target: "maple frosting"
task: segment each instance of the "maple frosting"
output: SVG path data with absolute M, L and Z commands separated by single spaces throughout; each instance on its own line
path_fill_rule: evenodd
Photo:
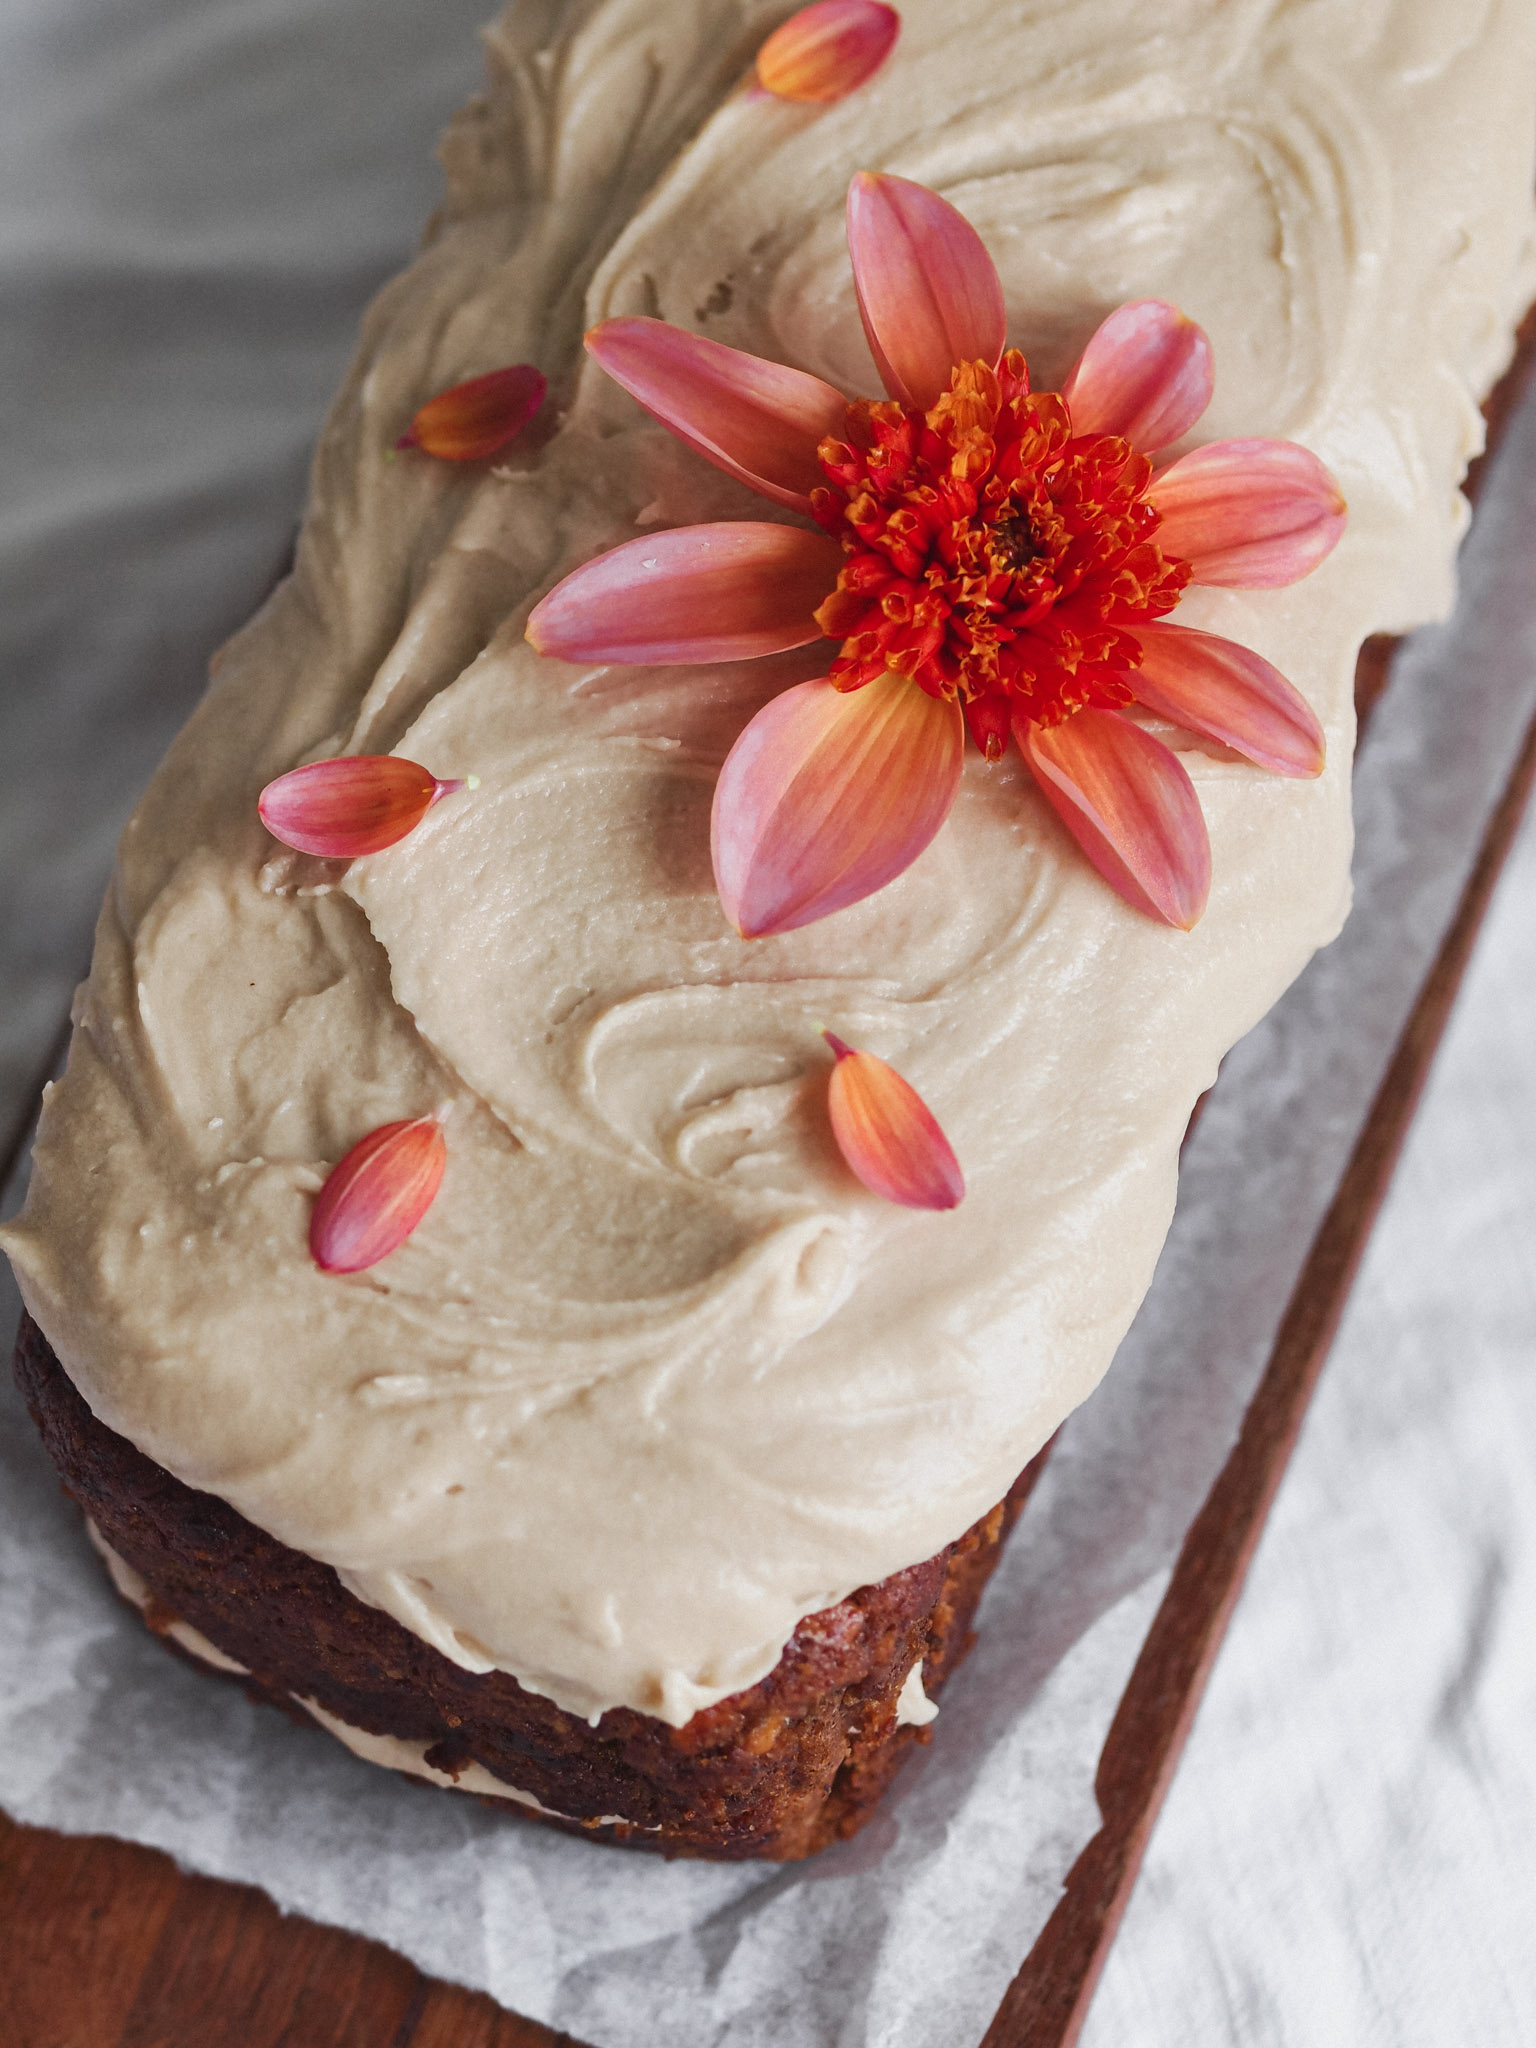
M 212 1491 L 469 1669 L 500 1667 L 583 1715 L 623 1702 L 675 1723 L 769 1670 L 800 1617 L 939 1550 L 986 1510 L 1107 1366 L 1146 1289 L 1172 1213 L 1180 1136 L 1219 1060 L 1339 927 L 1348 903 L 1353 664 L 1359 641 L 1445 612 L 1478 407 L 1529 292 L 1536 9 L 1518 0 L 906 0 L 896 57 L 842 104 L 801 108 L 742 93 L 741 77 L 784 0 L 522 0 L 489 35 L 493 86 L 447 137 L 448 200 L 416 265 L 382 294 L 320 445 L 296 571 L 218 659 L 214 683 L 126 829 L 65 1076 L 46 1101 L 27 1210 L 5 1236 L 27 1303 L 96 1415 L 190 1485 Z M 538 657 L 522 638 L 528 608 L 559 573 L 648 527 L 766 511 L 656 428 L 579 353 L 582 328 L 607 314 L 649 312 L 866 393 L 877 391 L 846 266 L 843 194 L 855 169 L 888 169 L 942 191 L 979 229 L 1004 279 L 1012 340 L 1051 387 L 1107 309 L 1149 294 L 1181 304 L 1215 344 L 1216 399 L 1194 438 L 1275 434 L 1305 442 L 1336 472 L 1352 514 L 1337 553 L 1290 591 L 1194 593 L 1177 616 L 1260 649 L 1315 705 L 1330 749 L 1318 782 L 1287 781 L 1174 733 L 1209 823 L 1215 884 L 1191 934 L 1138 916 L 1091 872 L 1014 759 L 992 768 L 970 753 L 958 804 L 933 846 L 884 893 L 801 931 L 746 943 L 727 928 L 709 873 L 708 805 L 721 758 L 752 711 L 786 683 L 825 671 L 826 649 L 714 669 L 580 668 Z M 826 1133 L 824 1025 L 895 1063 L 936 1111 L 965 1168 L 968 1199 L 947 1216 L 885 1206 L 852 1180 Z M 303 760 L 391 749 L 479 788 L 441 802 L 408 841 L 344 868 L 283 853 L 256 819 L 262 784 Z M 439 1198 L 408 1244 L 374 1269 L 340 1278 L 310 1262 L 307 1218 L 328 1167 L 372 1127 L 444 1106 L 450 1159 Z M 389 453 L 419 403 L 456 380 L 523 359 L 552 377 L 553 431 L 490 470 Z

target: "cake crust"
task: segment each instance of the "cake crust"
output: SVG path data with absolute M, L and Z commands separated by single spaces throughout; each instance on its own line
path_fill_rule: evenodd
M 454 1776 L 473 1765 L 538 1801 L 544 1813 L 512 1798 L 485 1801 L 566 1831 L 680 1856 L 794 1861 L 859 1830 L 910 1749 L 928 1730 L 897 1719 L 901 1691 L 920 1662 L 924 1693 L 935 1697 L 971 1645 L 974 1608 L 1044 1460 L 1039 1453 L 993 1510 L 944 1551 L 801 1621 L 776 1668 L 754 1685 L 697 1713 L 681 1729 L 623 1706 L 606 1711 L 594 1727 L 500 1672 L 470 1673 L 344 1588 L 332 1567 L 285 1546 L 217 1497 L 188 1487 L 94 1417 L 35 1322 L 24 1316 L 15 1349 L 15 1377 L 66 1488 L 112 1551 L 146 1582 L 145 1620 L 173 1648 L 172 1625 L 185 1622 L 248 1674 L 241 1680 L 250 1696 L 307 1723 L 306 1701 L 352 1729 L 425 1747 L 426 1764 Z

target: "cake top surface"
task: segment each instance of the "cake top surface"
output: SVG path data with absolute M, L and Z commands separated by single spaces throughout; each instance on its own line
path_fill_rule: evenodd
M 1136 5 L 1133 0 L 910 0 L 896 54 L 872 84 L 832 107 L 789 106 L 740 89 L 754 49 L 786 9 L 745 0 L 516 5 L 489 34 L 493 84 L 447 137 L 448 201 L 418 262 L 379 298 L 321 444 L 295 574 L 220 657 L 213 686 L 127 828 L 66 1075 L 47 1101 L 27 1211 L 5 1235 L 27 1302 L 95 1412 L 184 1480 L 218 1494 L 464 1665 L 505 1668 L 579 1713 L 624 1703 L 675 1722 L 764 1674 L 800 1617 L 941 1548 L 984 1512 L 1105 1369 L 1147 1286 L 1172 1212 L 1180 1137 L 1220 1058 L 1337 929 L 1347 907 L 1353 663 L 1359 640 L 1444 611 L 1463 508 L 1455 490 L 1529 280 L 1533 25 L 1528 8 L 1415 1 Z M 1138 917 L 1087 869 L 1016 761 L 968 759 L 959 801 L 934 845 L 888 890 L 801 931 L 744 942 L 724 922 L 708 867 L 708 808 L 721 757 L 770 694 L 825 669 L 825 649 L 706 669 L 579 666 L 543 659 L 522 638 L 529 608 L 559 574 L 639 532 L 764 508 L 671 441 L 579 354 L 582 328 L 616 313 L 660 316 L 858 392 L 879 391 L 848 278 L 842 200 L 855 170 L 888 170 L 944 193 L 980 231 L 1003 277 L 1011 338 L 1050 387 L 1111 307 L 1150 295 L 1179 303 L 1213 338 L 1218 381 L 1197 437 L 1283 435 L 1314 449 L 1342 481 L 1352 520 L 1337 553 L 1294 590 L 1193 592 L 1177 616 L 1259 649 L 1305 692 L 1329 740 L 1323 776 L 1290 782 L 1175 733 L 1213 842 L 1211 904 L 1189 934 Z M 341 868 L 276 849 L 254 811 L 262 784 L 305 759 L 389 749 L 480 785 L 396 847 Z M 936 1111 L 966 1168 L 967 1200 L 946 1216 L 882 1205 L 852 1181 L 825 1131 L 826 1027 L 894 1061 Z M 449 1170 L 423 1227 L 382 1265 L 343 1279 L 309 1260 L 307 1217 L 328 1165 L 376 1125 L 443 1109 Z M 432 391 L 514 360 L 551 376 L 559 422 L 542 443 L 489 470 L 389 458 L 402 427 Z

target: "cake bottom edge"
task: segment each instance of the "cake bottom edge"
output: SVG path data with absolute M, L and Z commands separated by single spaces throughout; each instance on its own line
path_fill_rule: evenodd
M 705 1709 L 680 1729 L 625 1707 L 609 1710 L 594 1727 L 501 1672 L 469 1673 L 342 1586 L 332 1568 L 279 1542 L 215 1496 L 187 1487 L 93 1416 L 36 1324 L 24 1316 L 15 1350 L 15 1377 L 67 1491 L 80 1507 L 117 1588 L 169 1649 L 306 1725 L 319 1725 L 362 1757 L 554 1829 L 680 1858 L 795 1861 L 859 1831 L 914 1745 L 931 1739 L 928 1708 L 971 1646 L 974 1609 L 1050 1447 L 1036 1455 L 1000 1503 L 946 1550 L 802 1620 L 774 1669 L 754 1685 Z

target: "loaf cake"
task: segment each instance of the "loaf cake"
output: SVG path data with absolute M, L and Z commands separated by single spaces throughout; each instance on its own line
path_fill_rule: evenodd
M 444 138 L 447 195 L 417 262 L 377 300 L 320 444 L 294 571 L 236 640 L 126 830 L 64 1076 L 45 1101 L 26 1211 L 2 1234 L 26 1303 L 17 1377 L 117 1586 L 169 1645 L 385 1764 L 571 1830 L 681 1855 L 799 1857 L 856 1828 L 933 1712 L 992 1564 L 1054 1430 L 1100 1380 L 1148 1285 L 1172 1213 L 1180 1138 L 1220 1059 L 1339 928 L 1348 904 L 1352 675 L 1360 641 L 1446 612 L 1479 410 L 1530 294 L 1536 19 L 1439 0 L 1139 8 L 1130 0 L 910 0 L 880 67 L 833 99 L 787 99 L 751 81 L 783 0 L 572 0 L 514 7 L 487 33 L 491 83 Z M 1189 450 L 1238 444 L 1304 450 L 1329 546 L 1250 589 L 1172 548 L 1072 654 L 1047 710 L 1008 664 L 991 725 L 964 662 L 825 607 L 854 546 L 824 502 L 713 453 L 616 347 L 659 322 L 868 405 L 807 444 L 833 481 L 941 405 L 882 356 L 871 257 L 855 291 L 844 228 L 850 186 L 918 225 L 955 216 L 1001 282 L 999 350 L 958 360 L 944 418 L 1003 447 L 1002 413 L 1081 437 L 1094 400 L 1083 353 L 1127 307 L 1177 308 L 1157 333 L 1208 338 L 1215 391 L 1166 441 L 1116 458 L 1140 507 Z M 764 924 L 734 868 L 746 810 L 719 815 L 745 732 L 832 670 L 851 701 L 895 675 L 971 723 L 934 829 L 869 887 Z M 592 649 L 593 562 L 663 563 L 675 532 L 766 524 L 841 553 L 813 600 L 823 626 L 766 646 Z M 1049 780 L 1052 747 L 1108 717 L 1196 806 L 1166 901 L 1137 888 Z M 1206 634 L 1297 691 L 1318 758 L 1280 773 L 1135 686 L 1159 630 Z M 262 823 L 261 793 L 308 765 L 365 756 L 424 763 L 435 797 L 408 835 L 350 860 L 283 844 Z M 827 1106 L 849 1047 L 905 1077 L 964 1169 L 951 1206 L 885 1198 Z M 361 1140 L 428 1125 L 442 1179 L 387 1257 L 328 1258 L 314 1221 Z M 422 406 L 515 365 L 537 418 L 485 460 L 434 455 Z M 1040 522 L 998 513 L 992 563 L 1004 581 L 1065 560 Z M 1131 511 L 1126 547 L 1156 547 L 1156 522 Z

